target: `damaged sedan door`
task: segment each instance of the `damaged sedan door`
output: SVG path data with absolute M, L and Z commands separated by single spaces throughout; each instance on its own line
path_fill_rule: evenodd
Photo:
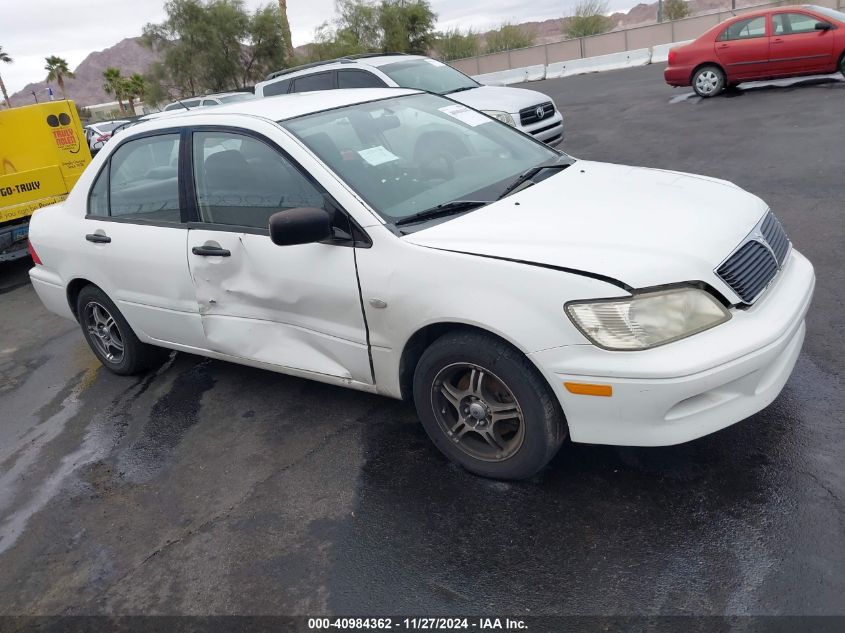
M 373 382 L 352 243 L 326 242 L 279 246 L 270 241 L 268 226 L 270 216 L 280 211 L 302 207 L 327 208 L 326 192 L 285 154 L 262 136 L 216 128 L 208 130 L 197 129 L 192 132 L 193 182 L 200 222 L 189 225 L 188 256 L 207 347 L 211 351 L 284 369 L 369 384 Z

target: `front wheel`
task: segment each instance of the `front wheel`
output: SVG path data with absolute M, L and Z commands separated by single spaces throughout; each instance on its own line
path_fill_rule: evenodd
M 435 341 L 423 354 L 416 368 L 414 379 L 414 398 L 418 414 L 429 437 L 447 457 L 473 473 L 498 479 L 524 479 L 536 473 L 556 454 L 566 435 L 566 424 L 558 402 L 544 379 L 524 355 L 499 339 L 474 332 L 461 332 L 446 335 Z
M 726 85 L 725 75 L 721 69 L 715 66 L 704 66 L 696 71 L 693 77 L 692 85 L 696 93 L 700 96 L 706 98 L 714 96 L 722 92 Z

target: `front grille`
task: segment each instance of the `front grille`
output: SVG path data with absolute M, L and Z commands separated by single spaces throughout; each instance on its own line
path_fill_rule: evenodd
M 774 253 L 779 266 L 782 266 L 789 248 L 790 243 L 786 233 L 779 221 L 773 213 L 769 211 L 761 227 L 761 232 L 765 240 L 769 245 Z
M 737 294 L 746 303 L 752 303 L 776 275 L 784 262 L 790 246 L 789 239 L 780 223 L 771 211 L 770 211 L 744 244 L 719 267 L 716 272 Z
M 557 127 L 559 127 L 560 123 L 551 123 L 553 124 L 544 127 L 532 130 L 529 132 L 533 135 L 541 134 Z
M 555 112 L 555 108 L 553 103 L 551 101 L 540 104 L 519 110 L 520 121 L 522 125 L 529 125 L 553 116 Z M 542 110 L 542 116 L 538 114 L 541 108 Z

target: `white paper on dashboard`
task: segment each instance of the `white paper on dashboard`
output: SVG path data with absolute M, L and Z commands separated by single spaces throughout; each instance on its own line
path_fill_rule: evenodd
M 489 118 L 463 105 L 456 104 L 439 108 L 440 111 L 470 126 L 474 127 L 492 121 Z
M 399 159 L 400 158 L 381 145 L 358 151 L 359 156 L 371 165 L 376 166 L 381 164 Z

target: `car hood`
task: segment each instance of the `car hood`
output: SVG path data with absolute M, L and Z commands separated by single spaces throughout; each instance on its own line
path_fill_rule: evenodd
M 487 86 L 481 86 L 474 89 L 444 95 L 472 108 L 480 110 L 494 110 L 503 111 L 516 115 L 521 109 L 553 101 L 549 96 L 536 91 L 518 88 Z
M 687 281 L 705 281 L 731 298 L 736 297 L 713 271 L 739 245 L 769 208 L 762 200 L 726 181 L 676 172 L 583 161 L 578 161 L 564 171 L 490 205 L 411 234 L 403 239 L 421 246 L 563 268 L 616 280 L 634 289 Z

